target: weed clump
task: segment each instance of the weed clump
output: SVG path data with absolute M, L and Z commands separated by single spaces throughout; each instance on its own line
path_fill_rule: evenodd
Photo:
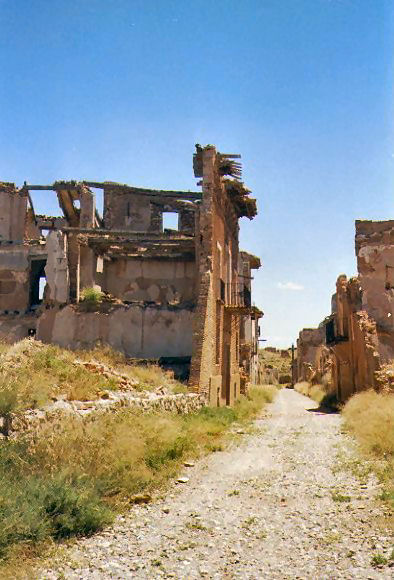
M 104 295 L 102 291 L 95 287 L 86 287 L 81 290 L 80 296 L 81 301 L 95 306 L 99 305 L 102 301 Z

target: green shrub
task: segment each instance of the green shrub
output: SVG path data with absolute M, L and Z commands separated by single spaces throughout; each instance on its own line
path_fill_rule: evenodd
M 15 543 L 35 543 L 51 538 L 58 539 L 78 535 L 88 535 L 96 531 L 112 521 L 113 517 L 112 513 L 89 482 L 64 475 L 59 475 L 54 478 L 42 476 L 32 475 L 23 479 L 3 477 L 0 480 L 0 557 L 4 558 L 7 554 L 7 550 Z
M 89 303 L 93 305 L 98 305 L 102 302 L 103 298 L 104 295 L 102 291 L 95 287 L 86 287 L 84 288 L 83 288 L 80 294 L 80 300 L 83 302 Z
M 47 482 L 39 489 L 39 499 L 47 518 L 49 519 L 51 535 L 56 539 L 65 538 L 76 535 L 89 535 L 111 522 L 113 518 L 113 512 L 105 505 L 94 487 L 87 478 L 61 475 Z

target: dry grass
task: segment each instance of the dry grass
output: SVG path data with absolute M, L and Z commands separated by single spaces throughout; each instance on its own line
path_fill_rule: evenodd
M 118 380 L 114 377 L 107 378 L 100 374 L 75 364 L 75 360 L 90 361 L 98 361 L 138 382 L 134 387 L 138 390 L 152 389 L 162 386 L 173 392 L 185 392 L 185 386 L 174 380 L 171 373 L 163 371 L 158 365 L 141 366 L 129 363 L 124 355 L 106 347 L 97 348 L 90 351 L 71 351 L 52 345 L 45 345 L 37 341 L 26 339 L 12 346 L 4 345 L 3 351 L 0 355 L 0 414 L 22 411 L 31 408 L 41 408 L 60 395 L 70 400 L 79 400 L 83 401 L 96 399 L 103 390 L 116 390 L 119 386 Z
M 114 350 L 108 346 L 98 346 L 91 350 L 84 350 L 76 351 L 74 356 L 81 360 L 88 361 L 95 360 L 105 364 L 119 372 L 127 376 L 132 380 L 136 379 L 139 383 L 136 388 L 142 390 L 153 390 L 158 387 L 164 386 L 173 392 L 188 392 L 184 384 L 174 379 L 173 375 L 170 371 L 166 371 L 157 365 L 153 364 L 142 364 L 135 360 L 128 360 L 124 354 Z
M 289 357 L 283 358 L 279 352 L 271 352 L 265 349 L 261 349 L 259 352 L 259 357 L 264 366 L 263 381 L 270 384 L 287 384 L 291 382 L 291 350 L 288 349 Z
M 306 381 L 301 381 L 295 385 L 294 389 L 301 394 L 308 397 L 317 402 L 320 406 L 325 407 L 332 409 L 337 409 L 337 402 L 335 394 L 331 391 L 330 391 L 328 386 L 323 384 L 317 384 L 313 385 Z
M 64 417 L 32 434 L 26 434 L 15 440 L 4 441 L 0 447 L 0 577 L 6 577 L 6 569 L 11 570 L 16 561 L 9 561 L 11 554 L 27 555 L 38 552 L 50 541 L 77 535 L 90 534 L 108 524 L 119 510 L 126 509 L 135 493 L 152 492 L 178 473 L 185 459 L 195 458 L 210 451 L 222 448 L 230 437 L 228 429 L 234 422 L 245 423 L 258 414 L 266 402 L 272 400 L 276 390 L 271 387 L 253 387 L 247 397 L 242 397 L 233 408 L 205 408 L 193 415 L 179 415 L 161 412 L 144 414 L 140 411 L 125 410 L 109 414 L 98 414 L 85 421 L 76 418 Z
M 296 384 L 294 388 L 298 392 L 314 400 L 319 404 L 321 403 L 324 398 L 327 394 L 322 385 L 312 385 L 306 381 L 303 381 Z
M 9 351 L 10 346 L 9 344 L 2 340 L 0 340 L 0 357 L 3 353 L 4 354 Z
M 355 395 L 347 402 L 342 411 L 345 421 L 345 428 L 355 436 L 363 453 L 372 459 L 378 475 L 385 485 L 384 496 L 394 504 L 394 393 L 380 393 L 370 390 Z
M 272 365 L 273 368 L 278 369 L 279 372 L 288 374 L 291 370 L 291 350 L 288 350 L 289 353 L 289 357 L 283 358 L 279 352 L 274 353 L 266 350 L 267 349 L 260 349 L 259 354 L 259 358 L 267 365 Z
M 30 408 L 42 407 L 59 395 L 64 395 L 69 399 L 88 400 L 97 397 L 99 392 L 105 389 L 116 389 L 118 385 L 117 380 L 107 379 L 84 368 L 73 364 L 75 359 L 74 353 L 53 345 L 46 345 L 30 340 L 24 340 L 7 350 L 0 362 L 1 366 L 0 375 L 0 407 L 10 400 L 10 392 L 13 396 L 13 412 L 21 411 Z

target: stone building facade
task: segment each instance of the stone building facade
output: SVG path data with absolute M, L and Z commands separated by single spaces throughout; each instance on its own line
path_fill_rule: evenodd
M 191 390 L 205 394 L 213 405 L 232 404 L 240 393 L 242 381 L 257 380 L 257 363 L 258 322 L 263 313 L 251 303 L 251 270 L 261 266 L 258 258 L 239 250 L 239 221 L 243 216 L 252 219 L 257 214 L 256 202 L 241 181 L 240 155 L 220 154 L 214 146 L 197 146 L 192 165 L 203 191 L 192 192 L 151 190 L 112 182 L 56 182 L 50 185 L 23 185 L 20 189 L 9 183 L 0 183 L 0 337 L 13 341 L 32 334 L 44 342 L 52 342 L 67 348 L 89 348 L 98 343 L 108 344 L 131 358 L 154 359 L 171 368 L 182 378 L 188 377 Z M 62 216 L 36 215 L 31 197 L 34 190 L 44 190 L 57 196 Z M 95 210 L 95 188 L 103 189 L 104 205 L 103 217 Z M 162 221 L 167 213 L 175 214 L 178 228 L 166 229 Z M 86 289 L 93 289 L 103 292 L 98 302 L 86 300 Z
M 356 221 L 355 245 L 357 262 L 358 276 L 350 279 L 343 274 L 338 277 L 336 284 L 336 291 L 332 299 L 332 312 L 317 328 L 310 331 L 311 337 L 306 330 L 301 331 L 298 342 L 298 370 L 299 380 L 303 380 L 319 382 L 324 373 L 328 376 L 339 401 L 344 401 L 356 392 L 371 388 L 379 390 L 382 386 L 382 371 L 394 358 L 394 221 Z

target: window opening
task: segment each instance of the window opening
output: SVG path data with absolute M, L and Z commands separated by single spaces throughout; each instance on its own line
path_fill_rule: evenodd
M 51 190 L 33 190 L 29 192 L 34 207 L 35 215 L 45 215 L 57 217 L 64 217 L 61 209 L 59 205 L 57 195 L 55 191 Z
M 168 229 L 179 231 L 179 217 L 177 212 L 163 212 L 163 230 Z
M 104 214 L 104 195 L 103 190 L 104 189 L 100 188 L 89 187 L 90 191 L 94 194 L 96 211 L 98 212 L 100 219 L 102 219 Z
M 30 307 L 32 308 L 41 304 L 44 295 L 44 291 L 46 283 L 45 268 L 46 264 L 46 260 L 32 260 L 31 264 L 30 279 Z

